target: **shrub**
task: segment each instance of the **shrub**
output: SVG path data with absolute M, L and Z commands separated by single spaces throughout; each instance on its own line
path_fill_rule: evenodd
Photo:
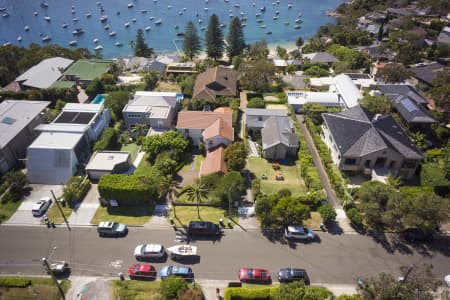
M 93 152 L 94 151 L 102 151 L 108 149 L 110 150 L 115 147 L 115 146 L 117 139 L 117 135 L 116 131 L 112 128 L 106 128 L 101 135 L 100 139 L 94 144 Z
M 261 98 L 251 98 L 248 102 L 247 107 L 250 108 L 265 108 L 265 104 L 263 99 Z
M 252 191 L 252 192 L 254 199 L 257 199 L 261 192 L 261 183 L 259 178 L 256 178 L 251 181 Z
M 272 299 L 275 295 L 278 288 L 276 285 L 271 287 L 255 288 L 229 288 L 225 289 L 223 299 L 226 300 L 238 299 L 259 300 Z
M 89 179 L 84 179 L 83 177 L 79 176 L 72 176 L 66 184 L 64 188 L 63 195 L 64 200 L 68 202 L 70 206 L 72 206 L 82 199 L 87 192 L 91 185 L 91 183 Z
M 29 279 L 17 277 L 1 277 L 0 280 L 0 287 L 17 288 L 25 288 L 32 284 L 30 279 Z
M 329 204 L 325 204 L 325 205 L 320 206 L 318 210 L 324 222 L 334 221 L 336 218 L 337 214 L 333 206 Z
M 346 214 L 349 219 L 350 219 L 351 223 L 355 225 L 356 226 L 362 226 L 362 217 L 356 208 L 350 208 L 350 209 L 346 211 Z
M 115 174 L 109 174 L 101 177 L 98 186 L 100 196 L 106 199 L 113 199 L 118 201 L 120 205 L 138 204 L 142 204 L 155 201 L 158 197 L 159 191 L 157 183 L 154 179 L 148 176 Z
M 227 166 L 228 171 L 236 171 L 240 172 L 245 167 L 246 161 L 247 150 L 244 143 L 242 142 L 235 142 L 228 146 L 225 150 L 224 159 Z
M 420 182 L 421 186 L 429 186 L 436 187 L 447 186 L 450 184 L 446 177 L 446 175 L 445 170 L 440 167 L 438 163 L 424 163 L 426 164 L 422 164 L 421 168 L 420 177 Z
M 164 300 L 180 299 L 178 297 L 185 291 L 188 289 L 188 283 L 182 278 L 174 276 L 170 276 L 170 277 L 166 279 L 161 281 L 160 286 L 160 293 Z

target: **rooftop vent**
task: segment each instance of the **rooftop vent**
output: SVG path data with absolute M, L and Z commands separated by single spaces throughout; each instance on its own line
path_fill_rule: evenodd
M 10 125 L 14 124 L 16 121 L 16 119 L 8 117 L 5 117 L 1 122 L 5 124 Z

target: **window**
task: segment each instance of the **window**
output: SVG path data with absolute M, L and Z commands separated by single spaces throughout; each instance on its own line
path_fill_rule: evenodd
M 368 168 L 370 167 L 371 160 L 366 160 L 365 163 L 365 167 Z
M 262 116 L 258 116 L 258 121 L 263 121 L 263 117 Z
M 356 159 L 352 159 L 348 158 L 349 159 L 346 159 L 344 163 L 347 165 L 355 165 L 356 163 Z
M 213 144 L 213 140 L 209 139 L 211 140 L 208 140 L 208 145 L 212 145 Z
M 189 129 L 184 129 L 184 132 L 187 134 L 189 134 Z
M 141 118 L 141 114 L 127 114 L 127 117 L 130 118 Z
M 416 163 L 412 161 L 406 161 L 402 164 L 402 168 L 407 168 L 412 169 L 416 167 Z

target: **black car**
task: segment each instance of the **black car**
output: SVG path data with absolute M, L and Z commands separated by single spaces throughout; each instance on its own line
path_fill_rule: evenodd
M 306 270 L 298 268 L 283 268 L 279 270 L 278 275 L 278 281 L 281 283 L 288 283 L 290 282 L 303 280 L 307 286 L 310 282 Z
M 220 227 L 216 224 L 211 222 L 205 221 L 191 221 L 189 224 L 188 230 L 188 234 L 194 236 L 217 236 L 221 234 L 221 232 Z

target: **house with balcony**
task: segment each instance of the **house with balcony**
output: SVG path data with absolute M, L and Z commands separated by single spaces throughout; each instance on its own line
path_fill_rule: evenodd
M 369 112 L 359 105 L 342 112 L 336 113 L 326 113 L 322 114 L 324 121 L 322 128 L 322 138 L 330 150 L 333 161 L 339 168 L 340 170 L 352 173 L 363 173 L 364 175 L 373 177 L 379 174 L 389 174 L 408 179 L 414 175 L 423 158 L 423 154 L 417 149 L 413 142 L 398 123 L 390 116 L 376 115 Z

